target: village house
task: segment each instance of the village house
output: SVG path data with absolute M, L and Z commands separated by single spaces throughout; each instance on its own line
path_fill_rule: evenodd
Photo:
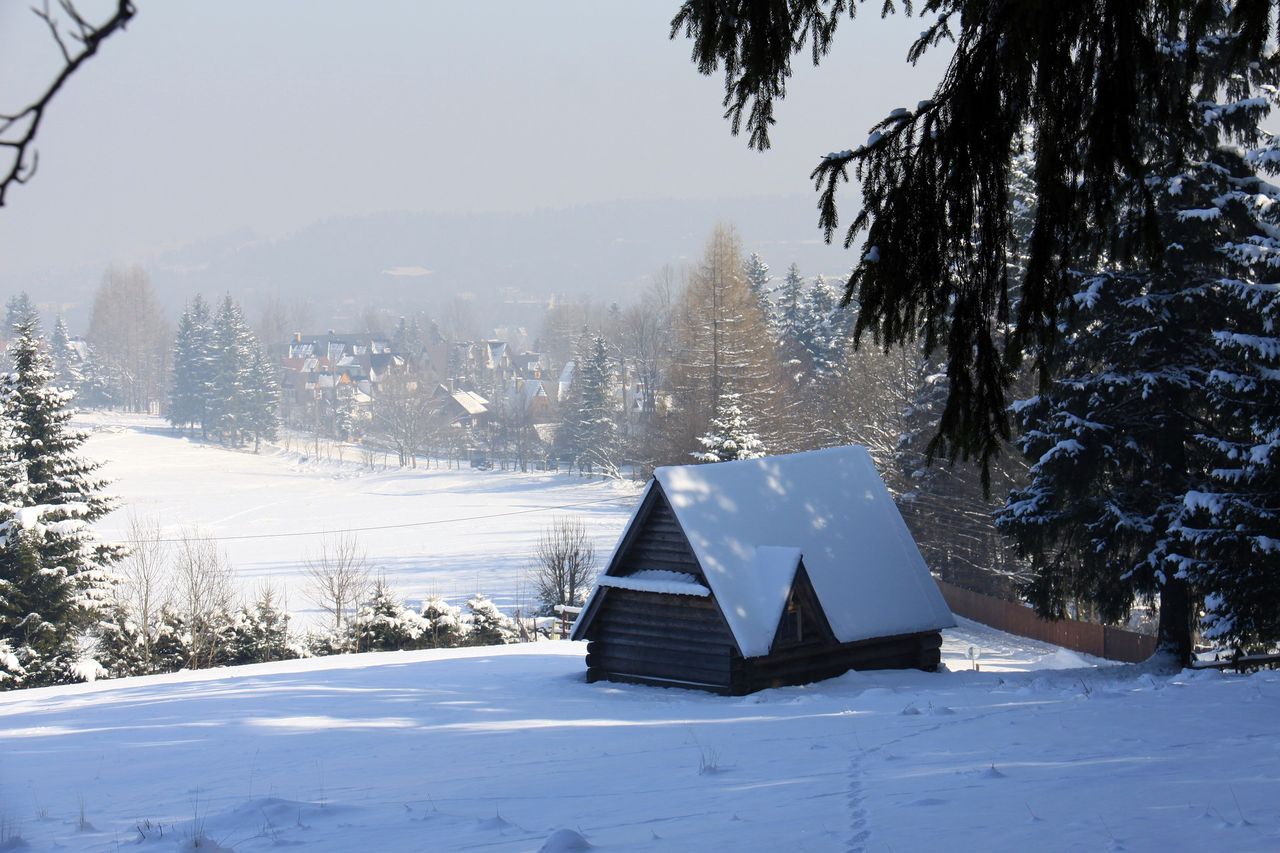
M 332 402 L 353 398 L 358 407 L 368 408 L 385 376 L 406 368 L 406 357 L 393 351 L 389 340 L 375 336 L 351 334 L 337 334 L 331 330 L 324 335 L 304 335 L 296 332 L 289 343 L 271 347 L 281 369 L 281 415 L 288 421 L 296 414 L 307 412 L 318 398 L 325 398 Z

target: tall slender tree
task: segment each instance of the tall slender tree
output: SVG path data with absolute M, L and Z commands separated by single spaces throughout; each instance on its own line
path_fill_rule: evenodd
M 72 343 L 65 319 L 59 316 L 56 321 L 49 340 L 49 351 L 52 364 L 54 382 L 60 389 L 74 391 L 79 398 L 84 379 L 79 356 Z
M 165 379 L 168 367 L 168 332 L 156 293 L 146 272 L 140 266 L 109 269 L 95 294 L 88 335 L 113 386 L 112 399 L 132 412 L 146 412 L 165 397 Z
M 597 468 L 606 473 L 616 474 L 621 457 L 621 441 L 619 428 L 620 408 L 613 360 L 603 337 L 599 335 L 590 335 L 584 341 L 585 346 L 579 355 L 574 380 L 576 387 L 574 396 L 576 412 L 571 426 L 575 431 L 573 442 L 577 466 L 587 468 Z
M 167 418 L 177 428 L 192 428 L 197 424 L 207 430 L 207 416 L 214 361 L 211 318 L 209 308 L 203 297 L 197 294 L 186 307 L 179 321 L 174 343 L 172 360 L 173 368 L 171 380 Z
M 730 390 L 740 395 L 739 405 L 753 417 L 767 440 L 777 427 L 781 396 L 776 352 L 764 318 L 744 276 L 740 242 L 735 231 L 729 226 L 716 226 L 709 240 L 701 262 L 691 275 L 676 312 L 677 340 L 671 380 L 674 411 L 670 421 L 671 460 L 688 459 L 687 454 L 700 446 L 696 438 L 705 434 L 723 394 Z

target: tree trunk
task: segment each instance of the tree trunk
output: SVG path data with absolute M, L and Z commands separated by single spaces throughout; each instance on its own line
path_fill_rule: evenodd
M 1166 657 L 1180 668 L 1190 666 L 1192 655 L 1192 615 L 1190 587 L 1184 579 L 1169 578 L 1161 588 L 1156 650 L 1153 657 Z

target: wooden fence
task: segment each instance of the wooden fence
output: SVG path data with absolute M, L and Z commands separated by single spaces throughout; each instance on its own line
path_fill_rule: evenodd
M 1155 650 L 1156 637 L 1097 624 L 1068 619 L 1052 621 L 1041 618 L 1030 608 L 1020 604 L 964 589 L 939 580 L 938 586 L 951 610 L 956 614 L 1006 632 L 1054 644 L 1086 654 L 1122 662 L 1140 662 L 1149 657 Z

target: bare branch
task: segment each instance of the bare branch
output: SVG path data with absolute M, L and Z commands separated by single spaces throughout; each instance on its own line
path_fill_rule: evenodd
M 48 0 L 45 0 L 42 10 L 34 7 L 30 10 L 38 17 L 45 22 L 50 32 L 62 55 L 66 64 L 70 64 L 73 60 L 61 36 L 57 23 L 50 11 Z
M 5 117 L 0 133 L 7 132 L 21 119 L 30 119 L 29 123 L 17 139 L 4 141 L 4 146 L 15 149 L 14 160 L 7 172 L 0 174 L 0 207 L 4 206 L 8 189 L 12 185 L 27 183 L 35 173 L 37 158 L 33 146 L 47 108 L 66 82 L 90 58 L 96 54 L 102 42 L 118 30 L 122 30 L 136 12 L 131 0 L 118 0 L 114 14 L 99 26 L 90 25 L 79 13 L 70 0 L 61 0 L 59 5 L 80 31 L 76 37 L 83 47 L 73 55 L 68 49 L 46 0 L 42 9 L 33 7 L 33 12 L 46 23 L 64 58 L 64 65 L 43 93 L 33 102 L 13 115 Z M 31 163 L 27 164 L 29 151 Z

